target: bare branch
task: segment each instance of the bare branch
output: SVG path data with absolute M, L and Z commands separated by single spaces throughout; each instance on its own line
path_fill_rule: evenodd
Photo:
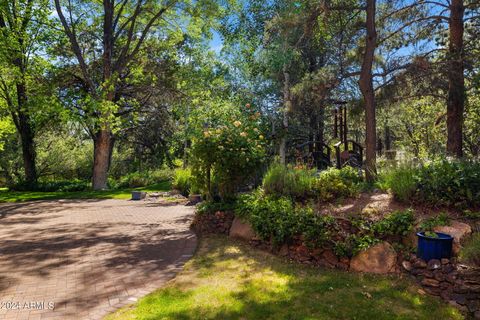
M 76 34 L 73 28 L 70 28 L 66 20 L 64 15 L 60 4 L 60 0 L 55 0 L 55 6 L 61 22 L 70 41 L 71 46 L 74 53 L 79 63 L 85 81 L 88 85 L 92 95 L 96 96 L 97 95 L 95 87 L 93 82 L 89 75 L 87 66 L 81 50 L 78 42 Z

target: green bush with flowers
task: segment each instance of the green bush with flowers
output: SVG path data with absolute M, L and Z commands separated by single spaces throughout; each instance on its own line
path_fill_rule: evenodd
M 260 129 L 260 113 L 247 104 L 244 109 L 231 114 L 223 119 L 215 119 L 214 123 L 203 128 L 192 141 L 192 171 L 207 197 L 218 195 L 223 199 L 231 198 L 235 193 L 237 187 L 245 183 L 261 166 L 265 158 L 265 139 Z

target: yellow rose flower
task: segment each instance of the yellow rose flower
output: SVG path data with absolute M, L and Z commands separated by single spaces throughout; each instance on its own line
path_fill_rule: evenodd
M 264 138 L 263 134 L 262 136 L 261 134 L 259 137 L 260 140 L 263 140 Z
M 243 132 L 239 134 L 243 137 L 247 137 L 249 135 L 245 132 Z
M 242 123 L 240 121 L 236 121 L 233 123 L 235 127 L 237 127 L 241 126 Z

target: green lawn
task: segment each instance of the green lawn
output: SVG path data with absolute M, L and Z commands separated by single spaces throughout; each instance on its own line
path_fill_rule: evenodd
M 107 320 L 141 319 L 145 320 L 174 319 L 220 319 L 357 319 L 374 320 L 389 319 L 464 319 L 456 309 L 438 299 L 417 293 L 418 287 L 409 281 L 395 276 L 391 277 L 355 274 L 344 272 L 320 270 L 286 262 L 274 256 L 256 250 L 244 244 L 222 237 L 209 237 L 201 240 L 200 247 L 196 255 L 179 275 L 165 287 L 143 298 L 136 304 L 118 311 L 108 316 Z
M 167 191 L 171 188 L 169 180 L 155 185 L 142 188 L 129 189 L 117 190 L 95 191 L 67 192 L 50 192 L 28 191 L 8 191 L 8 189 L 0 189 L 0 202 L 20 202 L 34 200 L 45 200 L 68 199 L 129 199 L 131 196 L 131 191 L 134 190 L 150 192 L 159 191 Z

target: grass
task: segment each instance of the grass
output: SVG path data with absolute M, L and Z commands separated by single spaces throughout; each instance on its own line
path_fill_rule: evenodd
M 470 238 L 464 245 L 460 252 L 460 258 L 462 262 L 464 262 L 474 264 L 480 266 L 480 233 L 474 233 Z
M 21 202 L 35 200 L 46 200 L 69 199 L 130 199 L 132 190 L 149 192 L 162 191 L 166 191 L 170 190 L 170 181 L 164 181 L 164 182 L 153 185 L 147 187 L 127 189 L 115 190 L 95 191 L 91 190 L 87 191 L 71 192 L 50 192 L 28 191 L 8 191 L 8 189 L 0 189 L 0 202 Z
M 338 319 L 429 319 L 463 319 L 462 315 L 455 309 L 439 299 L 417 293 L 418 287 L 409 281 L 398 277 L 365 275 L 344 272 L 320 270 L 288 263 L 277 257 L 256 250 L 244 244 L 220 236 L 203 238 L 197 253 L 180 274 L 165 287 L 139 300 L 136 304 L 118 311 L 106 317 L 106 320 L 209 319 Z

